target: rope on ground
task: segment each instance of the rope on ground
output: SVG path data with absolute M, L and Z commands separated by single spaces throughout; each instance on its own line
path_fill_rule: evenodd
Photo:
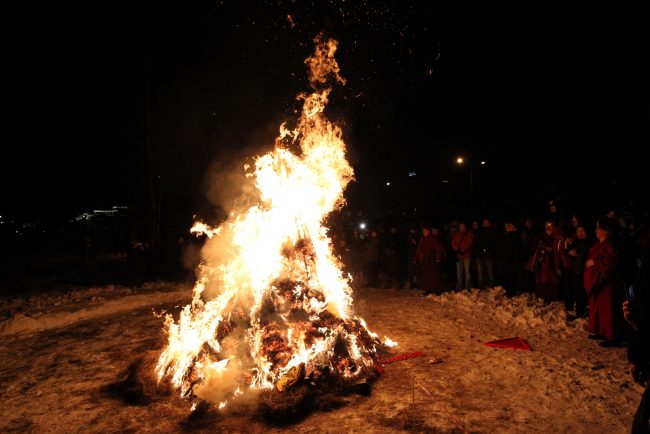
M 419 352 L 406 353 L 386 359 L 375 359 L 373 363 L 376 370 L 379 376 L 384 376 L 385 372 L 383 365 L 389 364 L 398 361 L 406 360 L 412 358 L 420 357 L 424 357 L 425 355 L 424 353 L 417 351 Z
M 379 361 L 381 365 L 384 365 L 399 361 L 420 357 L 424 357 L 425 355 L 424 353 L 417 351 L 419 352 L 406 353 L 386 359 L 383 359 Z
M 452 416 L 446 408 L 438 401 L 435 398 L 427 389 L 418 382 L 416 382 L 416 385 L 421 388 L 430 399 L 444 412 L 447 417 L 456 427 L 458 429 L 464 433 L 469 434 L 467 430 L 464 427 L 462 423 Z

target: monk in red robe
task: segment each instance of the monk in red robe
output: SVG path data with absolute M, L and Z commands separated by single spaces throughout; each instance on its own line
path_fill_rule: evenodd
M 432 293 L 439 294 L 443 292 L 444 287 L 443 270 L 443 266 L 446 254 L 443 243 L 437 233 L 433 234 L 430 228 L 424 227 L 422 231 L 423 236 L 420 240 L 416 251 L 414 261 L 419 264 L 420 276 L 420 287 L 424 292 L 424 296 Z
M 589 322 L 588 327 L 591 339 L 606 339 L 599 344 L 604 347 L 618 346 L 623 335 L 623 319 L 620 307 L 622 303 L 622 289 L 618 273 L 618 253 L 614 247 L 612 238 L 616 224 L 604 216 L 598 220 L 596 231 L 597 242 L 590 248 L 584 274 L 584 286 L 587 292 L 589 300 Z
M 555 301 L 560 299 L 559 274 L 560 263 L 554 247 L 557 243 L 555 228 L 552 221 L 547 220 L 544 227 L 545 231 L 537 236 L 533 239 L 532 246 L 535 250 L 526 265 L 526 269 L 534 274 L 535 280 L 535 295 L 547 302 Z

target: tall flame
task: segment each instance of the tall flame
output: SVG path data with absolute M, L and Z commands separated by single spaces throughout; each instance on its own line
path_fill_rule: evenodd
M 242 393 L 242 389 L 273 388 L 283 390 L 298 381 L 308 379 L 312 382 L 327 374 L 350 379 L 370 370 L 381 342 L 375 334 L 368 331 L 363 320 L 353 316 L 350 282 L 343 274 L 338 260 L 332 253 L 331 241 L 321 223 L 327 215 L 344 204 L 343 191 L 353 177 L 353 171 L 345 157 L 345 146 L 340 128 L 329 121 L 323 114 L 331 89 L 327 84 L 332 80 L 345 84 L 334 56 L 337 48 L 337 41 L 317 36 L 315 53 L 306 60 L 312 92 L 297 96 L 303 102 L 301 115 L 294 129 L 281 125 L 274 150 L 257 158 L 252 176 L 259 196 L 258 203 L 215 228 L 199 222 L 190 231 L 207 235 L 199 278 L 194 288 L 192 302 L 181 311 L 177 322 L 168 314 L 164 323 L 169 342 L 161 353 L 156 370 L 159 379 L 168 376 L 184 397 L 197 397 L 224 406 L 227 401 Z

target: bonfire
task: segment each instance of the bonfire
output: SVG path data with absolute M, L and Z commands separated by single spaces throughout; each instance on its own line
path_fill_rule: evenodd
M 337 48 L 337 41 L 319 36 L 315 38 L 315 53 L 305 60 L 309 70 L 310 92 L 297 96 L 302 103 L 301 115 L 292 129 L 283 123 L 272 150 L 256 158 L 253 166 L 245 166 L 246 175 L 253 178 L 256 191 L 255 205 L 243 210 L 232 210 L 229 219 L 216 228 L 198 221 L 190 231 L 207 236 L 192 302 L 183 308 L 177 321 L 170 314 L 165 317 L 165 330 L 168 340 L 158 360 L 156 371 L 159 381 L 168 379 L 184 398 L 215 404 L 220 408 L 248 391 L 269 390 L 279 394 L 295 387 L 313 387 L 334 382 L 352 384 L 374 376 L 377 356 L 382 347 L 394 345 L 387 337 L 384 342 L 367 328 L 364 320 L 353 315 L 351 278 L 343 273 L 340 261 L 333 253 L 331 241 L 323 222 L 328 214 L 344 205 L 343 190 L 353 178 L 353 170 L 346 159 L 346 149 L 341 129 L 323 116 L 333 84 L 345 84 L 334 56 Z

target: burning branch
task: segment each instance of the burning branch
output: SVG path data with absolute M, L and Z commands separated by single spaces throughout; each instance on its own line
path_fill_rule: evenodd
M 177 321 L 168 315 L 165 321 L 168 343 L 160 356 L 156 370 L 159 379 L 168 378 L 184 397 L 197 398 L 222 405 L 245 391 L 253 389 L 274 389 L 284 391 L 299 383 L 314 385 L 326 377 L 345 382 L 372 375 L 377 352 L 383 345 L 377 335 L 368 330 L 363 320 L 354 316 L 352 308 L 352 290 L 332 252 L 332 245 L 321 223 L 329 212 L 343 205 L 343 192 L 348 182 L 353 179 L 353 171 L 346 159 L 341 129 L 323 116 L 331 88 L 325 87 L 329 79 L 344 85 L 335 56 L 337 42 L 319 35 L 315 40 L 317 50 L 306 61 L 313 93 L 298 96 L 303 102 L 303 110 L 295 128 L 290 130 L 283 122 L 273 150 L 256 159 L 254 176 L 260 202 L 216 228 L 212 228 L 200 222 L 193 225 L 192 232 L 208 235 L 200 277 L 195 286 L 193 302 L 182 310 Z M 299 152 L 293 154 L 283 143 L 299 144 Z

